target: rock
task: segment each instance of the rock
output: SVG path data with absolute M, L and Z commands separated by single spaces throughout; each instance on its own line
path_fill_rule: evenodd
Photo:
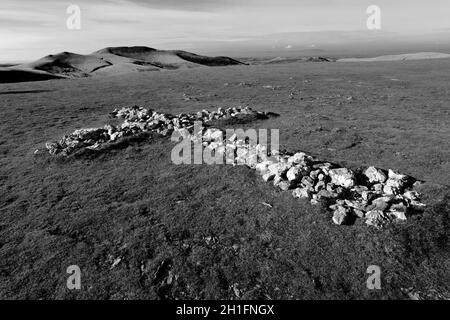
M 101 143 L 99 142 L 97 142 L 92 145 L 86 147 L 86 149 L 94 150 L 98 150 L 101 146 Z
M 367 192 L 368 190 L 369 189 L 365 186 L 361 186 L 357 185 L 355 186 L 354 186 L 352 190 L 356 192 L 362 196 L 364 192 Z
M 342 196 L 343 193 L 344 195 L 345 190 L 344 188 L 339 186 L 340 187 L 338 187 L 334 190 L 336 194 L 337 192 L 338 196 Z
M 311 166 L 315 169 L 320 169 L 324 171 L 324 169 L 328 169 L 328 171 L 332 168 L 332 164 L 327 162 L 322 162 L 324 163 L 316 163 Z
M 99 140 L 107 138 L 105 135 L 108 131 L 103 128 L 88 128 L 84 129 L 78 129 L 74 131 L 71 135 L 71 136 L 76 138 L 79 140 Z
M 186 128 L 177 128 L 175 131 L 176 137 L 178 138 L 178 142 L 179 141 L 183 139 L 187 139 L 191 138 L 191 135 L 188 129 Z
M 397 173 L 390 169 L 389 168 L 388 175 L 388 179 L 385 184 L 383 191 L 384 192 L 391 195 L 398 194 L 402 193 L 407 184 L 410 179 L 408 176 Z
M 274 186 L 278 186 L 278 184 L 284 179 L 279 175 L 275 175 L 274 178 L 273 182 Z
M 259 161 L 265 162 L 263 161 L 268 161 L 267 147 L 263 145 L 259 144 L 258 143 L 255 147 L 255 151 L 259 158 Z
M 329 210 L 333 211 L 337 209 L 340 205 L 343 205 L 341 204 L 336 203 L 328 206 Z
M 292 193 L 293 197 L 298 198 L 308 198 L 310 197 L 310 193 L 308 189 L 309 188 L 295 188 Z
M 331 163 L 326 162 L 324 163 L 314 164 L 313 167 L 315 169 L 320 169 L 325 175 L 329 175 L 329 172 L 333 166 Z
M 321 190 L 326 188 L 326 183 L 323 181 L 319 181 L 315 184 L 314 189 L 317 192 Z
M 379 228 L 383 227 L 386 223 L 390 223 L 391 219 L 387 214 L 380 210 L 372 210 L 368 212 L 367 212 L 365 216 L 366 220 L 365 223 L 372 226 Z
M 400 194 L 403 188 L 404 184 L 405 183 L 400 180 L 388 179 L 386 182 L 386 183 L 383 188 L 383 191 L 385 194 L 392 195 Z
M 155 130 L 161 126 L 159 125 L 161 125 L 159 120 L 154 120 L 146 123 L 144 128 L 148 130 Z
M 115 259 L 114 259 L 113 263 L 110 268 L 111 269 L 115 268 L 122 260 L 122 259 L 123 258 L 119 257 Z
M 399 203 L 395 203 L 391 205 L 389 209 L 390 211 L 394 211 L 406 213 L 408 208 L 407 207 L 406 205 L 400 202 Z
M 366 201 L 370 201 L 374 198 L 376 194 L 374 192 L 370 191 L 363 191 L 361 194 L 362 199 Z
M 389 197 L 380 197 L 378 198 L 377 198 L 372 201 L 372 206 L 374 206 L 372 210 L 374 209 L 384 211 L 389 207 L 389 203 L 391 200 L 391 198 Z
M 301 169 L 301 167 L 295 166 L 296 167 L 292 167 L 287 171 L 286 175 L 288 180 L 290 181 L 294 181 L 298 180 L 299 176 L 301 178 L 302 176 L 300 175 Z
M 409 200 L 418 200 L 420 196 L 418 192 L 414 191 L 406 191 L 403 195 L 403 197 Z
M 422 181 L 416 181 L 412 184 L 412 188 L 417 189 L 415 188 L 419 188 L 425 183 Z
M 344 191 L 344 188 L 337 186 L 330 182 L 326 186 L 326 190 L 327 190 L 336 194 L 336 197 L 340 196 Z
M 265 174 L 268 170 L 269 165 L 273 163 L 269 161 L 265 161 L 258 163 L 255 167 L 256 171 L 260 173 L 261 174 Z
M 305 153 L 301 152 L 298 152 L 288 158 L 288 162 L 295 164 L 300 164 L 304 162 L 306 158 L 307 157 Z
M 350 210 L 342 206 L 339 206 L 334 210 L 332 220 L 335 224 L 340 225 L 344 225 L 349 223 L 351 217 L 350 214 Z
M 236 160 L 238 164 L 245 164 L 246 162 L 246 158 L 248 154 L 248 149 L 244 147 L 238 147 L 236 150 Z
M 321 172 L 320 168 L 319 170 L 315 170 L 310 172 L 309 176 L 314 180 L 315 180 L 319 177 L 318 176 Z
M 289 181 L 283 180 L 280 181 L 275 185 L 281 189 L 281 190 L 286 191 L 290 188 L 291 185 Z
M 213 150 L 219 147 L 220 146 L 222 146 L 222 144 L 214 141 L 212 142 L 211 142 L 205 146 L 207 148 Z
M 52 155 L 56 155 L 59 151 L 59 144 L 54 142 L 46 142 L 45 147 L 46 145 L 46 148 L 49 152 Z
M 373 188 L 373 191 L 381 193 L 383 190 L 383 184 L 380 183 L 378 184 L 373 185 L 372 190 Z
M 354 186 L 355 184 L 355 177 L 354 173 L 350 170 L 345 168 L 340 168 L 336 169 L 332 169 L 329 171 L 329 175 L 331 178 L 331 182 L 334 184 L 339 185 L 345 188 L 350 188 Z
M 416 211 L 422 211 L 426 208 L 426 204 L 420 202 L 415 200 L 411 200 L 409 204 L 410 204 L 411 209 L 415 210 Z
M 276 175 L 282 176 L 283 175 L 289 170 L 290 166 L 289 164 L 281 162 L 276 162 L 278 163 L 274 163 L 268 166 L 268 171 L 273 174 Z
M 300 181 L 303 177 L 304 176 L 308 174 L 308 169 L 304 167 L 300 166 L 296 165 L 298 166 L 291 167 L 287 172 L 286 175 L 289 181 Z
M 364 218 L 365 216 L 365 212 L 363 210 L 353 209 L 353 213 L 359 218 Z
M 123 137 L 123 132 L 115 132 L 110 135 L 110 140 L 114 142 L 115 141 L 120 138 Z
M 274 180 L 275 174 L 271 173 L 272 172 L 268 172 L 262 175 L 262 179 L 266 182 L 271 181 L 273 178 Z
M 274 149 L 270 150 L 270 152 L 271 156 L 275 156 L 279 155 L 279 150 L 275 149 Z
M 321 190 L 317 193 L 317 197 L 320 199 L 321 198 L 334 198 L 338 195 L 333 192 L 328 190 L 323 189 Z
M 314 181 L 311 177 L 307 176 L 306 176 L 302 178 L 301 183 L 303 185 L 309 188 L 309 189 L 313 189 L 314 185 Z
M 368 178 L 368 179 L 370 183 L 383 183 L 386 181 L 387 177 L 385 173 L 383 171 L 372 166 L 368 168 L 362 173 Z
M 222 158 L 226 153 L 226 147 L 223 145 L 219 145 L 219 146 L 215 148 L 215 153 L 220 155 Z M 251 166 L 252 165 L 250 161 L 249 162 L 249 166 Z
M 344 202 L 346 206 L 359 210 L 361 210 L 361 211 L 365 209 L 367 205 L 367 202 L 363 200 L 364 201 L 350 200 L 345 199 Z
M 392 216 L 397 220 L 405 221 L 407 220 L 406 213 L 402 211 L 396 211 L 394 210 L 389 212 L 391 216 Z
M 245 163 L 247 164 L 247 166 L 253 169 L 255 169 L 257 164 L 258 164 L 258 155 L 255 153 L 251 151 L 248 152 Z
M 217 129 L 213 129 L 209 128 L 211 129 L 207 129 L 203 135 L 203 141 L 222 141 L 223 139 L 223 133 L 221 130 Z
M 374 192 L 368 191 L 364 191 L 362 192 L 361 193 L 361 198 L 362 198 L 367 201 L 369 201 L 369 196 L 374 194 L 372 193 Z
M 397 173 L 390 169 L 388 171 L 388 175 L 389 179 L 396 180 L 402 180 L 404 181 L 408 180 L 408 176 Z

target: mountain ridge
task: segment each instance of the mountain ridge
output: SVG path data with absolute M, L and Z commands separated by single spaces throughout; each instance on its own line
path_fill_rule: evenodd
M 200 55 L 182 50 L 161 50 L 144 46 L 132 46 L 130 47 L 122 46 L 120 47 L 107 47 L 93 52 L 89 54 L 80 54 L 66 51 L 55 54 L 48 55 L 32 62 L 6 67 L 0 68 L 0 83 L 15 82 L 20 82 L 21 75 L 25 81 L 34 81 L 64 78 L 73 78 L 124 74 L 132 72 L 153 71 L 183 69 L 204 66 L 212 67 L 219 66 L 243 65 L 247 64 L 229 57 L 221 56 L 212 57 Z

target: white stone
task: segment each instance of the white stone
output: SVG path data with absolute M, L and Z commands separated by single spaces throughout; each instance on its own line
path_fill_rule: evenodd
M 256 171 L 262 174 L 266 173 L 268 170 L 269 165 L 273 163 L 269 161 L 264 161 L 259 163 L 255 166 Z
M 310 197 L 310 193 L 307 188 L 295 188 L 292 193 L 293 197 L 298 198 L 308 198 Z
M 368 212 L 367 212 L 365 216 L 366 220 L 366 224 L 380 228 L 385 224 L 390 221 L 390 220 L 387 214 L 380 210 L 372 210 Z
M 351 170 L 344 168 L 340 168 L 336 169 L 329 170 L 329 174 L 331 178 L 331 182 L 336 185 L 339 185 L 345 188 L 350 188 L 354 186 L 355 184 L 355 178 L 354 174 Z
M 305 160 L 306 154 L 302 152 L 298 152 L 288 158 L 288 162 L 293 163 L 301 163 Z
M 288 180 L 291 181 L 299 180 L 302 177 L 301 172 L 301 167 L 297 166 L 293 167 L 292 167 L 287 171 L 286 175 Z
M 342 206 L 338 206 L 336 210 L 333 213 L 332 221 L 336 224 L 338 225 L 342 225 L 348 223 L 350 216 L 350 210 Z
M 388 171 L 388 175 L 389 179 L 398 180 L 406 180 L 408 176 L 400 174 L 393 171 L 394 170 L 389 169 Z
M 385 182 L 387 178 L 383 171 L 372 166 L 371 166 L 364 171 L 364 175 L 368 178 L 369 182 L 374 183 L 381 183 Z
M 275 174 L 268 172 L 262 175 L 262 179 L 266 182 L 271 180 L 274 179 L 275 175 Z
M 290 167 L 291 166 L 286 163 L 279 162 L 275 163 L 274 163 L 268 166 L 268 171 L 274 174 L 274 175 L 278 175 L 280 176 L 284 174 L 288 171 Z

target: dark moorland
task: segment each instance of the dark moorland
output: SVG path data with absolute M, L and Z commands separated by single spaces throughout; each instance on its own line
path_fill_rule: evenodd
M 450 222 L 450 59 L 437 60 L 360 63 L 282 63 L 266 65 L 236 66 L 136 73 L 127 75 L 6 84 L 0 85 L 0 297 L 11 299 L 214 299 L 409 299 L 413 293 L 417 297 L 450 297 L 450 255 L 449 244 Z M 350 226 L 337 226 L 332 223 L 329 212 L 304 200 L 294 199 L 289 192 L 282 192 L 262 180 L 254 171 L 242 166 L 172 165 L 170 158 L 172 143 L 166 138 L 153 136 L 143 141 L 129 140 L 100 154 L 60 159 L 34 154 L 46 141 L 55 140 L 77 128 L 103 125 L 114 108 L 135 104 L 170 113 L 178 113 L 248 105 L 257 110 L 278 112 L 281 117 L 241 124 L 244 128 L 280 128 L 281 147 L 291 151 L 301 150 L 351 168 L 368 165 L 394 169 L 427 182 L 421 188 L 422 200 L 429 205 L 424 213 L 379 230 L 359 222 Z M 66 289 L 68 265 L 80 265 L 82 286 L 80 292 Z M 367 290 L 368 265 L 379 265 L 382 271 L 382 290 Z

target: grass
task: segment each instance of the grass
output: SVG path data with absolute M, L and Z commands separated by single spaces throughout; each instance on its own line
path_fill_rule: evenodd
M 206 68 L 93 79 L 66 80 L 0 85 L 0 93 L 22 91 L 18 94 L 0 94 L 1 135 L 0 146 L 0 297 L 11 299 L 390 299 L 408 298 L 400 288 L 413 287 L 424 293 L 432 289 L 449 294 L 449 145 L 448 74 L 443 71 L 450 60 L 396 63 L 352 64 L 281 64 L 270 66 L 244 66 L 224 68 Z M 142 104 L 160 111 L 176 113 L 247 104 L 259 110 L 278 112 L 280 117 L 226 125 L 262 128 L 280 128 L 281 145 L 290 150 L 304 150 L 324 159 L 350 166 L 372 165 L 395 169 L 428 182 L 423 187 L 423 198 L 429 205 L 424 213 L 379 231 L 358 222 L 352 226 L 334 226 L 329 212 L 304 200 L 298 200 L 266 183 L 253 171 L 241 166 L 173 165 L 170 160 L 171 142 L 166 138 L 147 136 L 128 140 L 100 153 L 81 153 L 68 159 L 54 158 L 44 154 L 33 155 L 35 149 L 73 129 L 105 124 L 112 108 L 129 104 Z M 71 291 L 66 288 L 66 268 L 73 263 L 81 267 L 82 291 Z M 368 265 L 380 265 L 382 273 L 382 290 L 367 290 Z M 183 101 L 182 93 L 201 97 L 196 101 Z M 263 89 L 267 84 L 282 86 L 277 90 Z M 244 81 L 250 86 L 238 86 Z

